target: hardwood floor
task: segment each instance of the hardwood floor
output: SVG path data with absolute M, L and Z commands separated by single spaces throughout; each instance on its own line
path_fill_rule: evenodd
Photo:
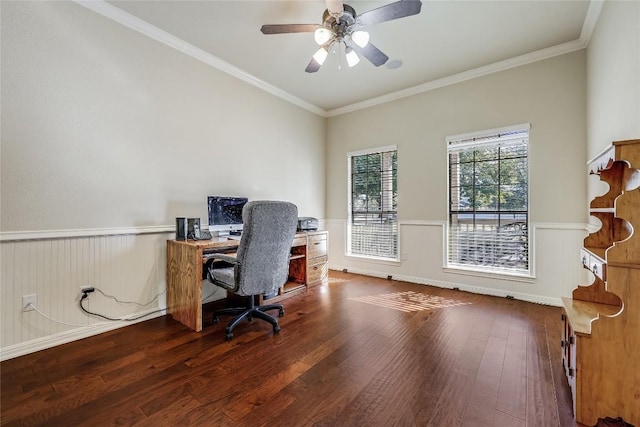
M 560 364 L 560 308 L 332 271 L 330 284 L 285 301 L 286 315 L 280 319 L 282 332 L 273 336 L 270 325 L 259 320 L 237 327 L 233 341 L 224 341 L 225 317 L 219 325 L 207 325 L 202 333 L 193 332 L 166 316 L 1 363 L 1 425 L 93 426 L 112 425 L 157 426 L 161 425 L 254 426 L 510 426 L 574 426 L 566 382 Z

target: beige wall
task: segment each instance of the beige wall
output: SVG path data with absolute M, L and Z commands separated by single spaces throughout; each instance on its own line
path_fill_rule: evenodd
M 588 98 L 587 107 L 588 156 L 590 160 L 614 140 L 640 139 L 640 1 L 609 0 L 604 2 L 598 21 L 587 50 L 587 78 Z
M 94 293 L 88 304 L 91 310 L 116 317 L 165 307 L 165 246 L 176 216 L 207 218 L 206 195 L 237 195 L 257 199 L 284 199 L 297 203 L 301 216 L 324 216 L 326 119 L 291 104 L 71 2 L 1 2 L 1 185 L 0 302 L 2 358 L 11 357 L 125 325 L 85 316 L 78 307 L 79 286 L 92 285 L 125 301 L 156 302 L 149 307 L 121 306 Z M 52 322 L 34 311 L 22 312 L 22 295 L 37 294 L 37 307 L 45 314 L 66 324 Z M 55 238 L 21 239 L 31 231 L 55 230 Z M 225 294 L 208 288 L 203 293 L 217 299 Z M 139 230 L 155 226 L 161 231 L 149 234 Z
M 206 222 L 206 195 L 238 195 L 256 199 L 286 199 L 298 204 L 301 214 L 321 217 L 324 211 L 324 155 L 325 119 L 293 105 L 71 2 L 2 2 L 2 191 L 1 198 L 2 231 L 54 230 L 161 225 L 173 225 L 176 216 L 201 217 Z
M 328 126 L 327 183 L 327 220 L 332 233 L 330 265 L 334 268 L 344 268 L 385 276 L 389 274 L 427 283 L 459 284 L 485 290 L 551 298 L 554 302 L 574 287 L 580 275 L 578 259 L 580 241 L 586 219 L 586 180 L 585 175 L 586 149 L 586 91 L 585 54 L 584 50 L 446 87 L 367 109 L 330 118 Z M 447 219 L 447 187 L 446 136 L 511 125 L 531 122 L 530 141 L 530 158 L 531 220 L 536 230 L 535 243 L 536 281 L 529 283 L 473 277 L 443 272 L 443 224 Z M 404 260 L 398 264 L 368 262 L 344 256 L 345 251 L 343 239 L 347 215 L 347 152 L 397 143 L 398 149 L 398 189 L 399 219 L 408 223 L 401 226 L 400 247 Z M 549 256 L 556 256 L 558 247 L 566 248 L 555 262 L 559 266 L 550 268 Z M 569 267 L 561 265 L 567 260 Z
M 587 121 L 588 159 L 592 159 L 615 140 L 640 139 L 640 1 L 629 1 L 607 0 L 604 4 L 587 50 Z M 600 182 L 596 176 L 591 176 L 588 181 L 588 200 L 605 193 L 608 189 L 607 185 Z M 591 216 L 590 222 L 596 230 L 600 226 L 597 220 Z

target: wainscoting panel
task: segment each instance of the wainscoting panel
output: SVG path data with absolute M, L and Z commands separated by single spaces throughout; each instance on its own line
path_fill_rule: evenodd
M 174 237 L 172 232 L 147 232 L 140 233 L 99 235 L 75 237 L 72 231 L 69 237 L 14 239 L 4 237 L 0 243 L 1 340 L 2 360 L 36 350 L 130 324 L 126 321 L 111 321 L 84 313 L 79 306 L 80 286 L 91 286 L 118 299 L 119 302 L 96 291 L 83 303 L 86 309 L 114 319 L 125 317 L 132 318 L 145 313 L 151 313 L 140 321 L 163 314 L 166 306 L 165 291 L 166 240 Z M 37 299 L 36 307 L 38 311 L 23 311 L 23 296 L 34 294 Z

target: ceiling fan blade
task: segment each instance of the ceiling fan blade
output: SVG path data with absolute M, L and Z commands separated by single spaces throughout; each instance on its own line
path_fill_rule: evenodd
M 388 21 L 404 17 L 418 14 L 420 12 L 422 3 L 418 0 L 400 0 L 360 14 L 357 19 L 360 24 L 365 25 L 369 25 Z
M 330 15 L 337 18 L 342 16 L 344 11 L 343 3 L 342 0 L 326 0 L 327 7 L 327 11 L 328 11 Z
M 369 43 L 363 48 L 359 46 L 350 40 L 346 42 L 347 46 L 351 47 L 352 49 L 366 58 L 376 67 L 380 66 L 384 64 L 389 60 L 388 56 L 381 51 L 376 47 L 370 43 Z
M 273 25 L 263 25 L 261 28 L 261 32 L 264 34 L 273 34 L 294 33 L 309 32 L 313 32 L 321 26 L 314 24 L 275 24 Z
M 310 73 L 314 73 L 318 71 L 319 71 L 320 68 L 322 64 L 321 64 L 314 59 L 313 57 L 305 69 L 305 72 Z

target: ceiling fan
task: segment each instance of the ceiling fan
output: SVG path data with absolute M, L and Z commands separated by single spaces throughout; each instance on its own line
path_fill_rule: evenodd
M 390 58 L 369 42 L 369 34 L 362 29 L 369 25 L 388 21 L 418 14 L 421 9 L 421 0 L 400 0 L 357 15 L 355 9 L 347 4 L 343 4 L 342 0 L 326 0 L 327 8 L 323 14 L 321 25 L 313 24 L 285 24 L 263 25 L 260 30 L 264 35 L 273 34 L 313 32 L 316 43 L 320 45 L 320 49 L 314 54 L 305 71 L 309 73 L 317 72 L 324 62 L 330 50 L 334 47 L 340 48 L 344 46 L 347 62 L 350 67 L 356 65 L 359 61 L 358 53 L 365 57 L 376 67 L 384 64 Z

